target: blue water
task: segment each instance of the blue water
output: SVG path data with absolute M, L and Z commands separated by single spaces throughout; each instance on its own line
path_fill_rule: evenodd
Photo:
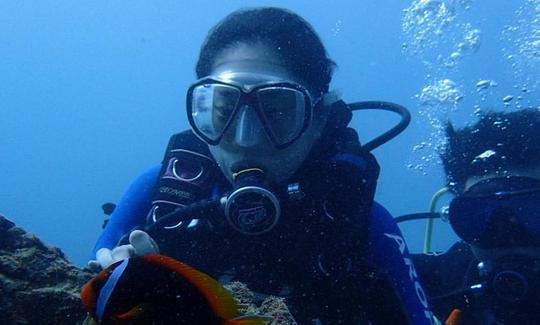
M 128 184 L 141 170 L 161 160 L 169 135 L 188 127 L 184 107 L 185 89 L 195 79 L 194 66 L 200 45 L 209 28 L 228 13 L 243 6 L 275 5 L 292 9 L 312 23 L 338 66 L 332 88 L 342 90 L 344 99 L 350 101 L 378 99 L 397 102 L 408 107 L 413 115 L 412 126 L 398 138 L 375 151 L 382 168 L 377 197 L 394 215 L 425 211 L 433 192 L 445 184 L 442 169 L 431 146 L 441 142 L 443 138 L 434 126 L 450 117 L 459 126 L 475 120 L 474 111 L 492 108 L 515 111 L 519 106 L 538 105 L 539 97 L 535 84 L 538 80 L 539 62 L 519 49 L 521 38 L 528 33 L 524 24 L 515 32 L 505 34 L 505 29 L 529 18 L 518 10 L 521 6 L 539 4 L 533 0 L 445 1 L 453 10 L 454 17 L 440 36 L 426 40 L 438 46 L 414 49 L 414 34 L 403 29 L 405 10 L 418 1 L 251 1 L 162 1 L 158 3 L 139 1 L 117 1 L 65 2 L 48 0 L 38 1 L 0 1 L 0 212 L 49 244 L 61 247 L 75 264 L 84 265 L 99 233 L 103 219 L 100 206 L 105 201 L 117 201 Z M 463 98 L 457 102 L 422 105 L 419 95 L 432 81 L 450 79 Z M 387 113 L 358 113 L 353 123 L 364 140 L 377 135 L 398 119 Z M 479 42 L 472 48 L 463 48 L 453 67 L 446 67 L 435 58 L 448 56 L 462 39 L 463 28 L 479 31 Z M 423 242 L 424 222 L 411 222 L 402 227 L 411 250 L 420 252 Z M 434 249 L 446 249 L 456 240 L 447 224 L 438 222 L 435 229 Z M 479 93 L 475 86 L 479 80 L 495 80 L 498 86 Z M 515 98 L 505 106 L 501 98 L 509 95 Z

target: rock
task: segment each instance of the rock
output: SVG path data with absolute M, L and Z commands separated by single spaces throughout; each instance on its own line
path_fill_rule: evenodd
M 79 298 L 79 291 L 82 285 L 92 277 L 93 273 L 85 269 L 78 268 L 70 263 L 62 252 L 57 248 L 47 246 L 35 236 L 26 232 L 0 214 L 0 324 L 80 324 L 86 315 Z
M 71 264 L 66 258 L 62 251 L 57 248 L 47 246 L 35 236 L 26 232 L 0 214 L 0 324 L 81 324 L 86 317 L 86 313 L 80 300 L 80 287 L 96 274 L 86 269 L 81 269 Z M 297 324 L 290 313 L 283 299 L 269 296 L 261 302 L 257 302 L 252 292 L 243 284 L 235 282 L 227 287 L 233 294 L 239 303 L 243 304 L 247 315 L 257 315 L 268 318 L 271 325 L 293 325 Z

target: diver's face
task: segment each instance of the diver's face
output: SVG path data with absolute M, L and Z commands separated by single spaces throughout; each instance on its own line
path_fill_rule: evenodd
M 248 103 L 239 107 L 218 144 L 209 146 L 210 151 L 226 177 L 232 182 L 234 173 L 249 168 L 259 168 L 263 170 L 268 180 L 272 183 L 279 183 L 291 177 L 305 159 L 315 142 L 319 138 L 326 121 L 326 110 L 319 106 L 313 112 L 307 128 L 297 139 L 283 149 L 278 149 L 265 131 L 263 122 L 252 105 Z M 219 55 L 214 63 L 211 75 L 213 79 L 226 83 L 245 86 L 247 90 L 253 85 L 258 85 L 266 83 L 289 81 L 300 84 L 310 91 L 303 81 L 298 79 L 287 69 L 278 55 L 269 47 L 262 44 L 239 44 L 225 50 Z M 292 123 L 299 123 L 296 119 L 300 119 L 294 114 L 284 116 L 285 109 L 281 103 L 269 99 L 266 103 L 267 120 L 273 120 L 274 131 L 278 133 Z M 230 115 L 231 106 L 226 104 L 230 101 L 227 90 L 214 96 L 214 110 L 211 117 L 214 126 L 224 128 L 228 121 L 226 117 Z M 314 100 L 313 96 L 309 93 L 310 97 Z
M 493 260 L 503 258 L 506 256 L 522 256 L 535 259 L 540 261 L 540 247 L 534 245 L 529 245 L 518 247 L 504 247 L 488 248 L 480 247 L 479 245 L 471 244 L 471 247 L 476 257 L 480 260 Z M 496 178 L 505 177 L 511 177 L 518 176 L 531 178 L 540 180 L 540 165 L 527 168 L 515 169 L 508 169 L 500 173 L 492 173 L 487 175 L 470 177 L 466 180 L 465 187 L 465 191 L 483 181 Z M 505 224 L 500 226 L 500 232 L 507 234 L 512 232 L 512 228 L 520 226 L 511 217 Z M 519 237 L 527 236 L 529 234 L 525 234 Z M 540 202 L 538 202 L 539 208 L 540 206 Z M 520 240 L 524 238 L 516 238 Z

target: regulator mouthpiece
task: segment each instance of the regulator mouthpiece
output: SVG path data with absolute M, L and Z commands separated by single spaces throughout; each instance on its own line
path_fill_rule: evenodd
M 531 261 L 524 258 L 516 257 L 505 257 L 507 258 L 494 261 L 488 261 L 479 263 L 478 267 L 480 276 L 484 279 L 491 294 L 495 300 L 506 306 L 515 305 L 519 305 L 527 302 L 532 297 L 536 297 L 539 281 L 538 272 Z
M 226 198 L 224 208 L 227 221 L 235 230 L 247 235 L 258 235 L 270 231 L 278 222 L 281 213 L 279 200 L 268 188 L 264 179 L 264 173 L 261 169 L 255 168 L 250 168 L 239 172 L 234 175 L 234 189 L 230 195 Z
M 528 295 L 529 288 L 529 284 L 526 277 L 520 273 L 512 270 L 506 270 L 498 273 L 494 276 L 492 283 L 493 290 L 496 296 L 500 299 L 509 303 L 519 303 L 525 300 Z

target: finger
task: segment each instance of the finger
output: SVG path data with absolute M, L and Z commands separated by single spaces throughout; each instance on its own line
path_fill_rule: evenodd
M 90 260 L 89 262 L 88 260 L 87 266 L 90 270 L 98 272 L 101 270 L 101 266 L 99 262 L 96 260 Z
M 131 233 L 129 237 L 129 241 L 134 248 L 137 255 L 141 256 L 143 255 L 150 254 L 159 253 L 159 248 L 155 241 L 145 232 L 140 230 L 136 230 Z
M 96 260 L 102 269 L 104 269 L 114 263 L 114 260 L 110 249 L 104 248 L 100 248 L 96 253 Z
M 111 253 L 114 261 L 115 262 L 130 258 L 131 257 L 136 255 L 135 250 L 132 245 L 122 245 L 113 249 Z

